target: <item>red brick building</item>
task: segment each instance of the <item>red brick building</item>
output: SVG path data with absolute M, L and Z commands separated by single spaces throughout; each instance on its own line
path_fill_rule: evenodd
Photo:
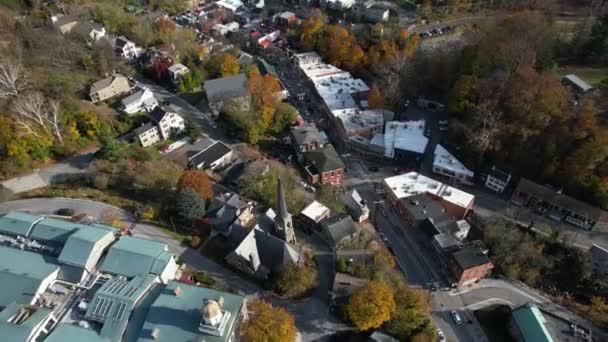
M 329 184 L 340 187 L 343 185 L 344 171 L 344 165 L 340 157 L 335 150 L 332 145 L 328 144 L 323 147 L 324 148 L 308 151 L 303 154 L 306 173 L 308 180 L 311 184 Z
M 449 265 L 456 282 L 458 283 L 458 287 L 461 287 L 469 285 L 487 276 L 494 267 L 488 257 L 479 247 L 468 246 L 451 253 L 449 260 Z

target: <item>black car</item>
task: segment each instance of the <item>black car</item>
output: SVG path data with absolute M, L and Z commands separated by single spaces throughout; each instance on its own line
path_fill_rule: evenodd
M 372 172 L 376 172 L 379 171 L 379 168 L 375 166 L 372 166 L 367 169 Z

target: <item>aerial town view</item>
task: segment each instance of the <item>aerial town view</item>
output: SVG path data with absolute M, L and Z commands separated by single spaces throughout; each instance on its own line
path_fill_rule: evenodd
M 608 0 L 0 0 L 0 342 L 307 342 L 311 341 L 344 342 L 608 342 Z

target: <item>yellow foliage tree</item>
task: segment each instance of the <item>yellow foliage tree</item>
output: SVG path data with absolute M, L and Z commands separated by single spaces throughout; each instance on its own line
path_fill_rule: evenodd
M 375 84 L 370 91 L 369 95 L 368 96 L 368 104 L 369 108 L 386 108 L 386 103 L 384 97 L 381 93 L 379 89 Z
M 253 106 L 260 112 L 264 130 L 269 126 L 273 119 L 276 108 L 280 100 L 279 96 L 281 89 L 279 82 L 274 76 L 268 74 L 264 76 L 252 72 L 248 80 L 248 87 L 251 97 Z
M 242 330 L 242 341 L 247 342 L 285 342 L 294 341 L 296 333 L 295 321 L 292 315 L 288 313 L 285 309 L 278 307 L 272 307 L 269 303 L 259 300 L 253 300 L 247 303 L 248 311 L 248 319 L 244 322 Z
M 323 13 L 319 9 L 315 9 L 309 17 L 303 22 L 301 26 L 300 43 L 303 48 L 307 50 L 317 48 L 323 38 L 325 25 L 327 19 Z
M 380 282 L 370 282 L 368 285 L 358 290 L 351 296 L 345 309 L 347 316 L 355 327 L 361 331 L 365 331 L 379 327 L 387 321 L 388 321 L 395 310 L 396 306 L 392 291 L 390 287 L 384 283 Z

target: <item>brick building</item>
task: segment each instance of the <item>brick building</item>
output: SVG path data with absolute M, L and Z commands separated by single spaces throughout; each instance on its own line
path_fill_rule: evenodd
M 494 267 L 488 257 L 479 247 L 467 246 L 452 253 L 449 262 L 450 269 L 459 287 L 469 285 L 487 276 Z
M 312 184 L 330 184 L 336 186 L 342 186 L 344 175 L 344 164 L 339 156 L 331 144 L 327 144 L 323 148 L 305 152 L 304 155 L 304 161 L 307 179 Z

